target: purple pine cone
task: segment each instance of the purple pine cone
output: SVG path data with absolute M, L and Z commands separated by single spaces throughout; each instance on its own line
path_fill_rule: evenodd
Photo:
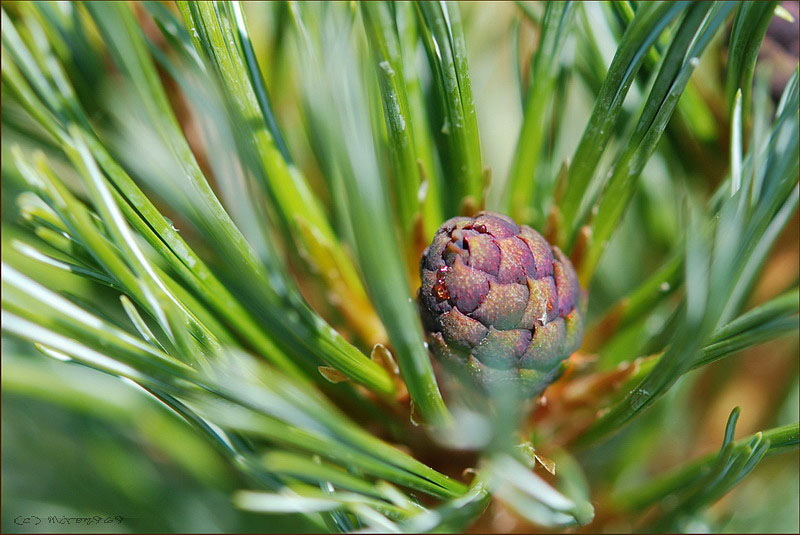
M 538 394 L 559 374 L 561 362 L 580 347 L 583 331 L 583 294 L 572 264 L 557 247 L 553 247 L 537 232 L 525 225 L 519 226 L 506 216 L 482 211 L 475 218 L 458 217 L 445 221 L 421 258 L 421 286 L 418 295 L 423 323 L 428 333 L 431 349 L 438 359 L 457 371 L 466 369 L 478 383 L 484 386 L 512 381 L 530 395 Z

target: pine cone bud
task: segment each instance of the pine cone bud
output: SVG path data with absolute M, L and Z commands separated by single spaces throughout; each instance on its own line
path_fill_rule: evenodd
M 583 294 L 572 264 L 557 247 L 553 247 L 536 231 L 525 225 L 519 226 L 506 216 L 482 211 L 475 218 L 459 217 L 448 220 L 438 230 L 431 245 L 423 253 L 420 266 L 422 285 L 418 293 L 421 314 L 433 354 L 453 371 L 467 371 L 481 386 L 515 384 L 527 395 L 537 395 L 559 374 L 561 362 L 580 346 L 583 333 Z

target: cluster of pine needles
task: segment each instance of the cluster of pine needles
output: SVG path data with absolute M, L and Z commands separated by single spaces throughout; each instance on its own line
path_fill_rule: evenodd
M 4 2 L 2 10 L 2 278 L 4 489 L 22 496 L 6 500 L 5 530 L 30 498 L 44 508 L 112 514 L 110 506 L 134 511 L 131 529 L 407 532 L 532 529 L 639 530 L 796 529 L 798 422 L 798 275 L 795 261 L 798 194 L 798 71 L 773 95 L 775 71 L 758 56 L 771 25 L 793 17 L 776 2 L 658 2 L 466 4 L 451 2 L 177 2 Z M 585 343 L 527 416 L 513 410 L 499 418 L 443 397 L 414 303 L 420 253 L 444 219 L 495 210 L 536 228 L 571 257 L 589 298 Z M 148 487 L 130 467 L 155 454 L 192 473 L 192 484 L 163 483 L 158 495 L 169 505 L 204 488 L 224 495 L 194 501 L 219 512 L 197 526 L 143 499 Z M 103 476 L 117 502 L 95 490 L 62 491 L 78 480 L 69 451 L 47 450 L 48 441 L 83 445 L 71 454 Z M 56 470 L 42 490 L 22 485 L 28 447 Z M 81 425 L 69 431 L 47 422 L 48 406 L 70 413 Z M 764 461 L 764 475 L 755 491 L 728 494 Z M 116 436 L 138 434 L 136 454 L 125 453 L 97 428 Z M 736 433 L 740 403 L 745 418 L 752 402 L 751 434 Z

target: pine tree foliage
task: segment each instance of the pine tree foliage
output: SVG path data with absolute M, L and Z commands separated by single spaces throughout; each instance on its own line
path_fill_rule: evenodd
M 451 2 L 179 2 L 6 2 L 2 12 L 3 244 L 2 307 L 4 399 L 36 399 L 98 417 L 111 429 L 134 424 L 140 392 L 158 405 L 157 413 L 189 444 L 219 460 L 234 483 L 225 489 L 239 510 L 260 513 L 253 524 L 264 530 L 403 532 L 502 530 L 503 514 L 535 529 L 656 530 L 724 529 L 727 516 L 709 510 L 765 461 L 793 467 L 800 438 L 796 414 L 798 303 L 797 271 L 771 293 L 760 291 L 787 234 L 795 248 L 800 134 L 797 66 L 775 102 L 770 99 L 771 72 L 757 60 L 771 21 L 790 16 L 775 2 L 521 2 L 511 6 L 503 46 L 478 39 L 493 10 L 488 5 Z M 420 253 L 444 219 L 485 209 L 502 212 L 538 229 L 572 258 L 589 299 L 589 321 L 584 344 L 529 414 L 498 394 L 499 417 L 468 395 L 451 395 L 430 357 L 415 302 Z M 692 396 L 701 380 L 725 384 L 746 373 L 736 355 L 753 347 L 783 348 L 782 372 L 769 380 L 784 393 L 759 432 L 735 440 L 738 406 L 730 414 L 718 451 L 689 448 L 703 432 L 691 415 L 720 401 L 712 395 Z M 491 168 L 493 143 L 481 123 L 492 102 L 475 73 L 489 54 L 512 60 L 519 87 L 505 174 Z M 659 456 L 670 431 L 682 437 L 688 460 Z M 767 519 L 769 506 L 752 507 Z

